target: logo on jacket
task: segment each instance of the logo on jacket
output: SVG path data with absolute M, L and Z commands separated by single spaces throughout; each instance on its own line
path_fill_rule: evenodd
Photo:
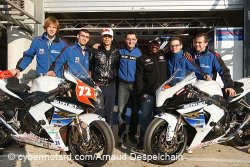
M 39 54 L 44 54 L 44 49 L 40 48 L 39 50 Z
M 60 52 L 56 50 L 51 50 L 51 53 L 55 54 L 59 54 Z
M 79 63 L 80 61 L 80 57 L 75 57 L 75 63 Z
M 209 65 L 201 64 L 200 67 L 203 68 L 210 68 L 210 66 Z
M 151 62 L 151 59 L 146 59 L 145 62 L 147 63 Z
M 162 56 L 160 56 L 159 59 L 162 60 L 165 58 Z

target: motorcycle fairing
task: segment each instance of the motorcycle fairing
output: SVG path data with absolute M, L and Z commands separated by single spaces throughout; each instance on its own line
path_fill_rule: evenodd
M 30 143 L 30 144 L 51 149 L 63 151 L 68 151 L 68 146 L 67 148 L 63 141 L 63 140 L 59 131 L 61 127 L 54 126 L 53 124 L 50 124 L 45 115 L 45 112 L 52 108 L 53 106 L 52 104 L 48 103 L 47 103 L 43 101 L 43 102 L 31 107 L 29 111 L 30 115 L 38 122 L 42 120 L 43 120 L 44 124 L 40 124 L 46 131 L 53 141 L 54 142 L 51 142 L 47 141 L 32 133 L 26 133 L 15 135 L 13 135 L 13 138 L 21 142 Z
M 210 117 L 207 123 L 207 124 L 204 125 L 203 128 L 195 127 L 197 133 L 196 134 L 194 137 L 194 138 L 188 149 L 191 149 L 196 146 L 200 144 L 202 141 L 207 135 L 211 130 L 214 127 L 210 125 L 212 122 L 216 123 L 225 115 L 224 110 L 223 110 L 217 106 L 213 104 L 212 105 L 208 105 L 202 109 L 210 114 Z

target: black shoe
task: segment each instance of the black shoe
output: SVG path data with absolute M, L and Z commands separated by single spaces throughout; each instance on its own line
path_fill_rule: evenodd
M 121 137 L 120 135 L 118 141 L 117 146 L 120 147 L 124 144 L 126 143 L 127 135 L 125 131 L 121 134 Z
M 133 137 L 129 137 L 129 139 L 131 143 L 131 144 L 136 145 L 138 141 L 137 140 L 135 137 L 136 136 L 131 136 Z
M 136 148 L 139 150 L 143 150 L 144 149 L 144 145 L 142 141 L 141 141 L 137 144 Z

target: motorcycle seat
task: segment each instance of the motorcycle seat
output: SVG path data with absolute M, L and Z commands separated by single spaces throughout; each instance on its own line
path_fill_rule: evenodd
M 20 84 L 18 79 L 13 77 L 14 78 L 10 78 L 7 80 L 8 82 L 6 86 L 7 89 L 15 93 L 24 93 L 29 91 L 30 87 L 28 85 L 24 84 Z

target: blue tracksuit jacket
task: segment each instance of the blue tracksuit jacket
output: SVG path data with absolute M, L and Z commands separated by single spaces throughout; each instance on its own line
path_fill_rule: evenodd
M 32 42 L 29 49 L 23 53 L 23 57 L 21 61 L 18 63 L 16 68 L 20 70 L 21 71 L 25 70 L 27 66 L 31 63 L 35 55 L 37 56 L 36 58 L 37 64 L 36 71 L 36 75 L 38 76 L 42 74 L 46 74 L 48 71 L 53 62 L 54 62 L 59 55 L 62 49 L 66 46 L 67 46 L 66 42 L 57 36 L 55 38 L 52 43 L 50 47 L 49 47 L 47 43 L 48 41 L 46 33 L 42 34 L 44 35 L 35 38 Z M 61 71 L 57 71 L 59 72 L 55 74 L 59 77 L 61 77 Z
M 56 73 L 62 70 L 64 64 L 67 63 L 68 69 L 72 74 L 76 75 L 80 72 L 82 72 L 82 67 L 84 67 L 88 72 L 89 68 L 89 51 L 87 47 L 84 51 L 83 51 L 81 47 L 77 42 L 75 45 L 69 46 L 64 50 L 56 61 L 54 71 Z
M 141 56 L 141 53 L 140 49 L 136 47 L 131 50 L 131 51 L 125 47 L 120 49 L 119 48 L 120 60 L 119 70 L 118 73 L 119 79 L 125 82 L 129 83 L 133 83 L 135 80 L 136 63 L 136 59 Z
M 178 82 L 178 80 L 181 80 L 186 76 L 187 70 L 194 71 L 197 77 L 197 78 L 202 79 L 202 78 L 204 74 L 200 67 L 196 65 L 197 64 L 191 62 L 185 58 L 183 56 L 183 51 L 181 50 L 180 52 L 170 55 L 172 56 L 168 59 L 167 60 L 168 74 L 168 78 L 170 78 L 177 69 L 179 69 L 178 70 L 175 77 L 176 82 Z

